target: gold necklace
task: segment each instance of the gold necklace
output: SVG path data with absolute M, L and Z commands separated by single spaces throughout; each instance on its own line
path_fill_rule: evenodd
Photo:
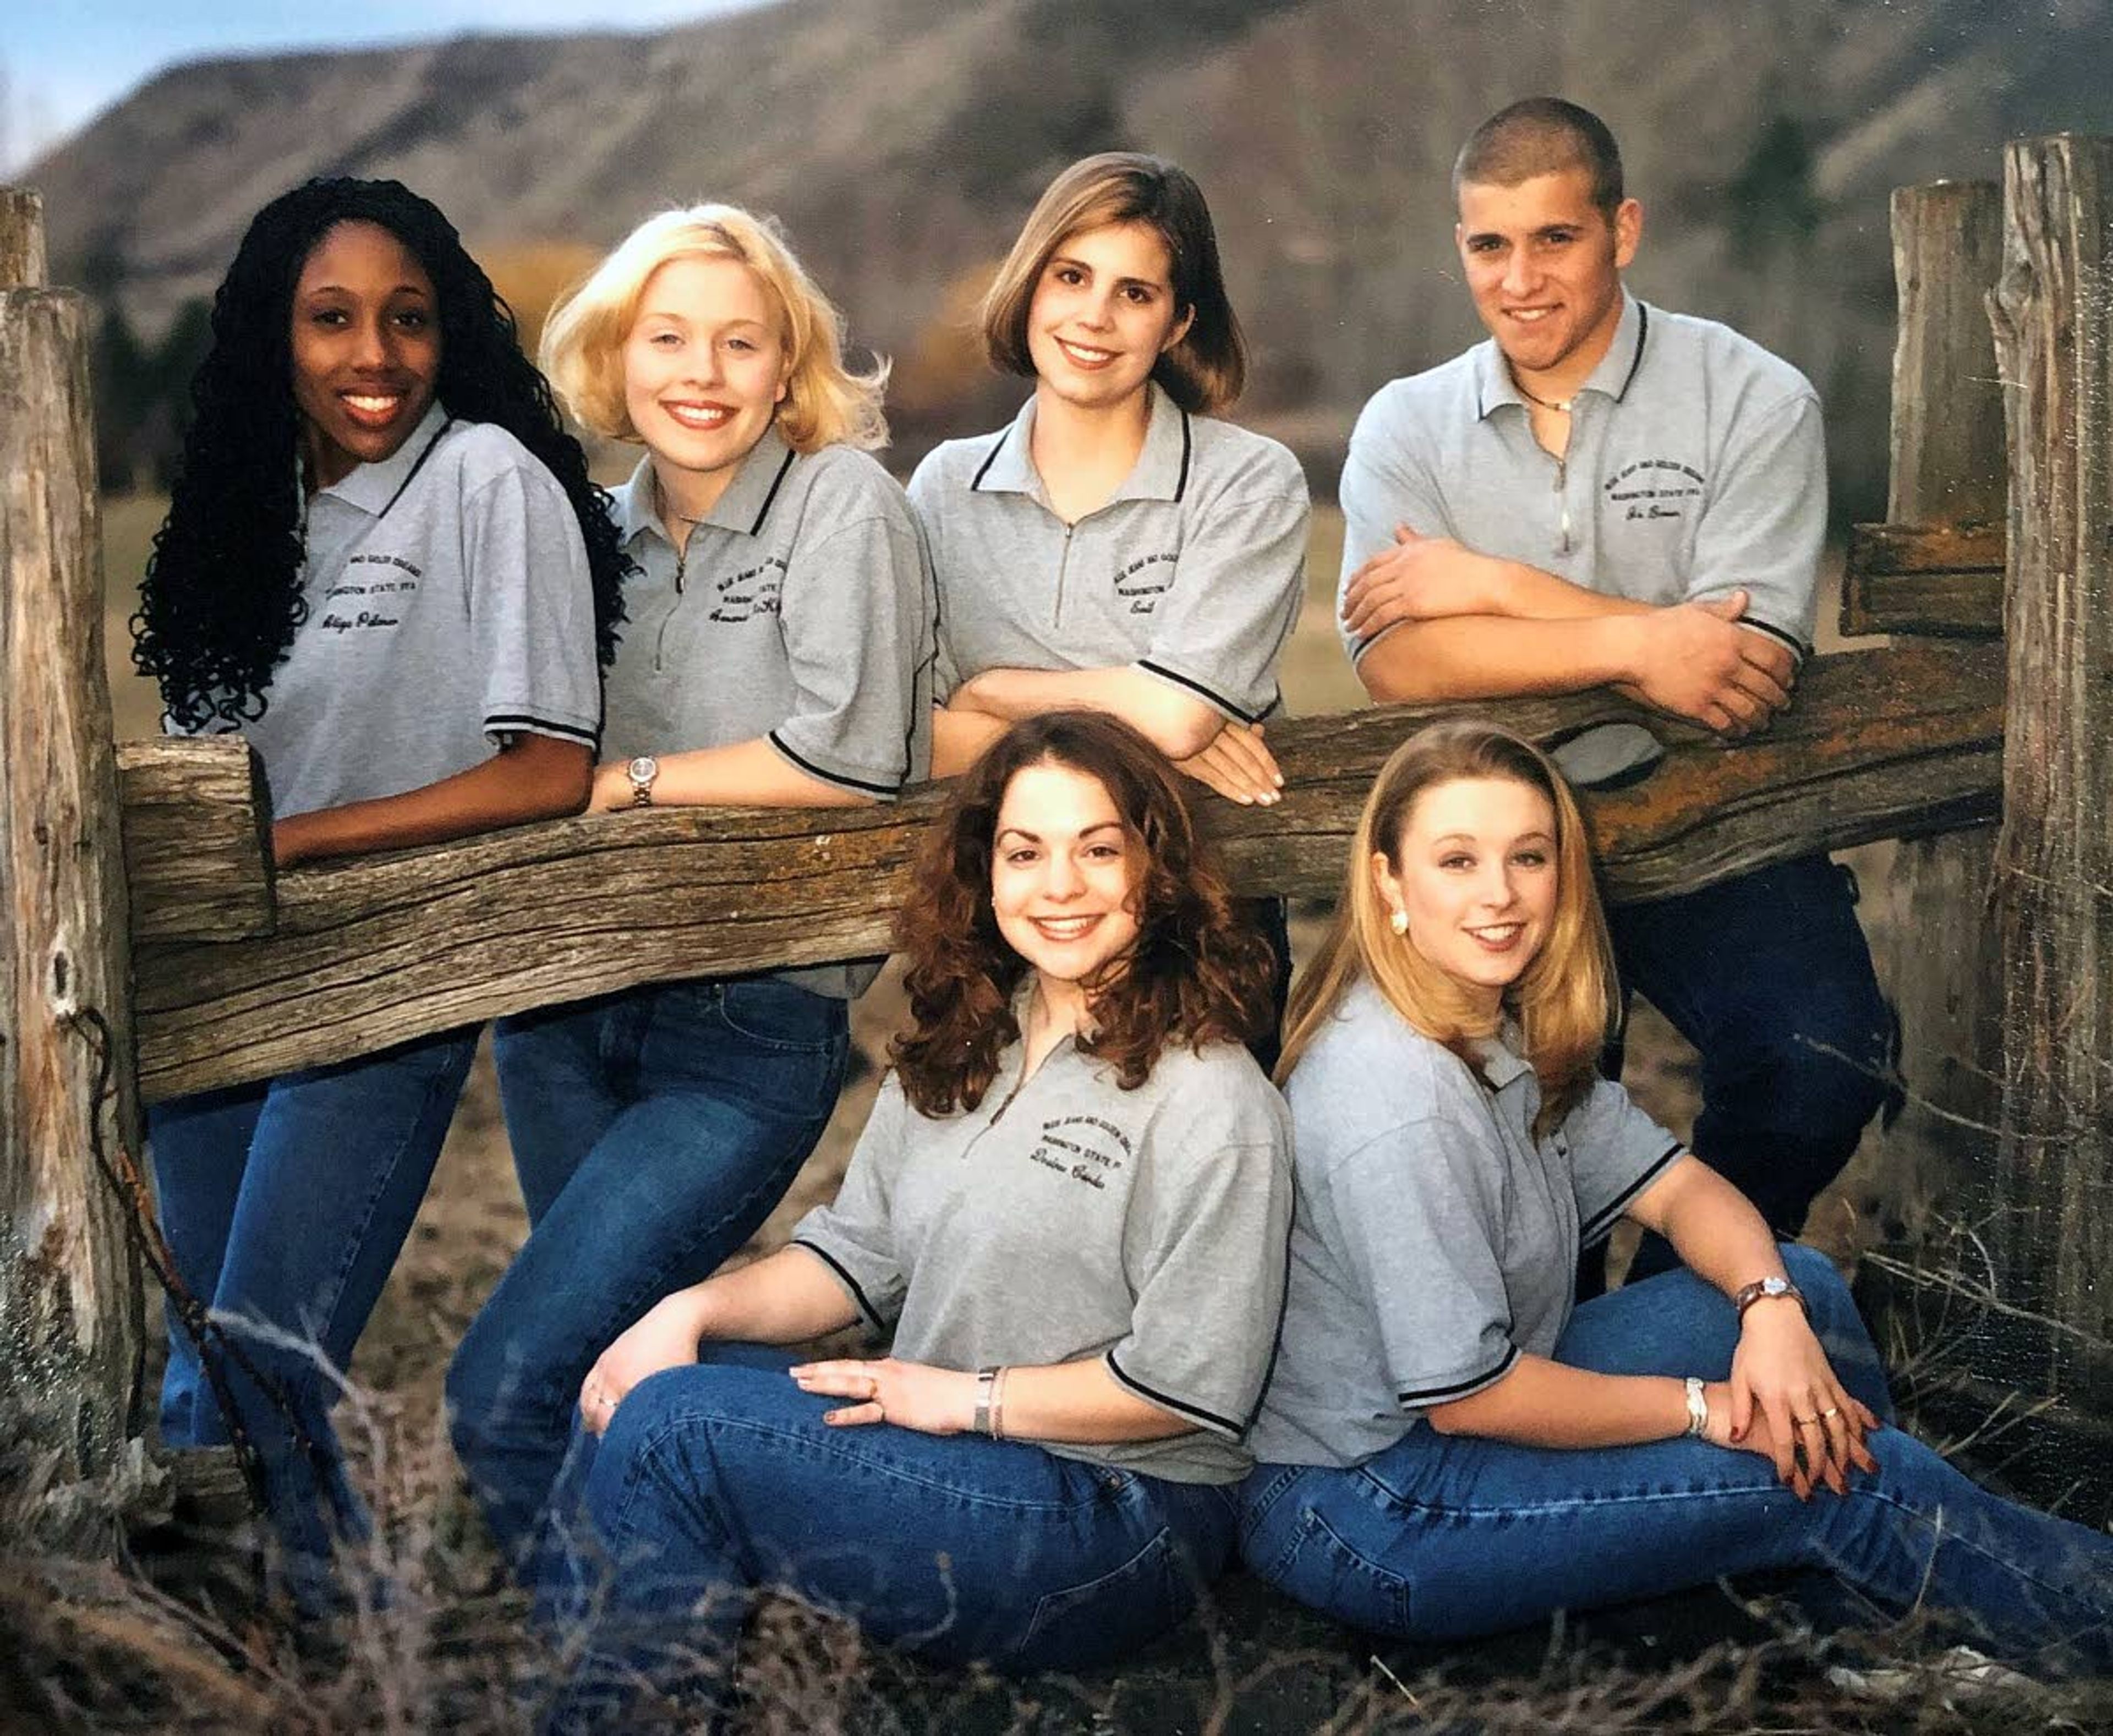
M 705 520 L 701 517 L 691 517 L 674 512 L 669 501 L 664 485 L 656 470 L 654 474 L 654 492 L 658 515 L 665 520 L 693 528 Z

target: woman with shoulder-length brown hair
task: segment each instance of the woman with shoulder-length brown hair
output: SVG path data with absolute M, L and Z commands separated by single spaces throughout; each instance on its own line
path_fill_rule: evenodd
M 1242 1554 L 1278 1588 L 1357 1627 L 1425 1640 L 1465 1638 L 1742 1573 L 1792 1568 L 1832 1573 L 1878 1610 L 1922 1608 L 1998 1650 L 2053 1665 L 2113 1665 L 2113 1541 L 1990 1496 L 1896 1428 L 1876 1352 L 1832 1264 L 1809 1249 L 1779 1245 L 1747 1199 L 1642 1112 L 1595 1067 L 1613 1005 L 1609 954 L 1581 814 L 1540 751 L 1494 724 L 1456 720 L 1416 735 L 1385 766 L 1362 812 L 1336 926 L 1294 995 L 1284 1072 L 1296 1132 L 1298 1205 L 1280 1350 L 1252 1444 L 1260 1464 L 1243 1489 Z M 1572 1308 L 1579 1253 L 1626 1216 L 1668 1237 L 1686 1266 Z
M 1267 1007 L 1268 952 L 1234 920 L 1225 882 L 1199 845 L 1174 771 L 1136 731 L 1103 714 L 1044 715 L 1010 728 L 956 787 L 913 872 L 897 942 L 907 956 L 910 1022 L 835 1203 L 803 1218 L 786 1249 L 664 1299 L 605 1350 L 584 1382 L 572 1488 L 586 1521 L 577 1545 L 551 1552 L 541 1589 L 547 1615 L 586 1629 L 561 1726 L 610 1715 L 628 1681 L 709 1693 L 721 1679 L 754 1591 L 774 1585 L 850 1615 L 879 1638 L 933 1656 L 1025 1669 L 1079 1665 L 1115 1657 L 1177 1621 L 1233 1547 L 1232 1490 L 1249 1464 L 1244 1439 L 1266 1371 L 1280 1302 L 1291 1193 L 1286 1111 L 1241 1044 Z M 793 1344 L 859 1323 L 894 1335 L 890 1355 L 803 1362 L 755 1345 Z
M 1238 801 L 1275 801 L 1279 782 L 1259 727 L 1280 703 L 1276 671 L 1301 599 L 1309 498 L 1301 468 L 1285 446 L 1221 419 L 1246 384 L 1246 345 L 1227 294 L 1208 205 L 1194 179 L 1177 165 L 1142 153 L 1111 151 L 1076 162 L 1046 189 L 997 273 L 979 312 L 985 349 L 994 368 L 1033 381 L 1034 391 L 1014 421 L 998 433 L 942 443 L 920 465 L 908 488 L 931 548 L 941 606 L 934 770 L 956 773 L 1013 720 L 1053 709 L 1089 705 L 1129 720 L 1188 774 Z
M 1275 802 L 1283 782 L 1262 731 L 1281 702 L 1276 672 L 1303 598 L 1310 502 L 1303 470 L 1285 446 L 1224 419 L 1247 381 L 1247 348 L 1228 295 L 1208 204 L 1193 177 L 1176 164 L 1143 153 L 1111 151 L 1080 160 L 1055 177 L 1028 217 L 979 309 L 984 349 L 994 368 L 1033 382 L 1028 401 L 1004 430 L 941 444 L 915 472 L 908 493 L 925 531 L 939 603 L 933 752 L 934 775 L 956 774 L 1013 720 L 1056 709 L 1091 706 L 1130 722 L 1189 776 L 1240 803 Z M 1278 953 L 1280 997 L 1290 971 L 1280 903 L 1247 911 Z M 1257 1045 L 1265 1067 L 1276 1054 L 1273 1026 Z

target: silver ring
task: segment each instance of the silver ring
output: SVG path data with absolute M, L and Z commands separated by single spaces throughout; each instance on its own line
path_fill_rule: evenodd
M 1822 1409 L 1819 1414 L 1821 1418 L 1831 1419 L 1841 1414 L 1841 1408 L 1837 1406 L 1829 1406 Z

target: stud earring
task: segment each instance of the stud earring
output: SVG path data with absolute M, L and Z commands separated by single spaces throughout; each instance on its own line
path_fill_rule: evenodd
M 1393 910 L 1389 919 L 1390 929 L 1397 937 L 1406 937 L 1408 928 L 1408 919 L 1404 910 L 1398 907 Z

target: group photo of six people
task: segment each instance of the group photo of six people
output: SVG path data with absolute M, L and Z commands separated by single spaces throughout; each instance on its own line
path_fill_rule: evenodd
M 1199 803 L 1284 799 L 1267 731 L 1305 583 L 1309 491 L 1291 452 L 1230 419 L 1249 367 L 1203 189 L 1171 162 L 1110 152 L 1066 168 L 1029 211 L 979 312 L 989 363 L 1027 390 L 1008 426 L 939 444 L 902 487 L 880 464 L 886 369 L 851 364 L 843 319 L 770 217 L 715 203 L 648 217 L 552 311 L 532 364 L 487 277 L 435 206 L 392 180 L 313 180 L 258 212 L 218 292 L 180 468 L 134 624 L 172 733 L 243 732 L 263 761 L 281 866 L 594 810 L 867 804 L 946 779 L 896 925 L 906 1020 L 839 1192 L 766 1257 L 728 1270 L 817 1145 L 847 1075 L 849 1008 L 879 962 L 661 982 L 500 1020 L 492 1048 L 528 1232 L 448 1369 L 448 1423 L 468 1487 L 569 1661 L 550 1727 L 607 1726 L 645 1689 L 730 1704 L 741 1628 L 759 1592 L 787 1589 L 926 1657 L 1024 1670 L 1117 1662 L 1183 1620 L 1232 1560 L 1312 1609 L 1377 1634 L 1455 1640 L 1748 1572 L 1791 1570 L 1830 1620 L 1922 1613 L 1974 1647 L 2052 1672 L 2113 1668 L 2113 1539 L 1987 1493 L 1894 1422 L 1884 1368 L 1834 1264 L 1792 1239 L 1896 1088 L 1896 1041 L 1843 867 L 1812 855 L 1654 902 L 1602 908 L 1576 796 L 1648 775 L 1659 744 L 1639 726 L 1602 725 L 1548 753 L 1495 722 L 1457 715 L 1406 739 L 1366 798 L 1327 932 L 1294 982 L 1282 902 L 1235 897 L 1194 820 Z M 1812 639 L 1828 519 L 1822 403 L 1796 369 L 1720 323 L 1644 304 L 1623 286 L 1645 226 L 1604 124 L 1546 97 L 1505 108 L 1467 139 L 1454 167 L 1458 267 L 1488 340 L 1371 396 L 1342 468 L 1341 642 L 1373 701 L 1486 701 L 1607 687 L 1736 742 L 1790 703 Z M 422 1200 L 480 1035 L 473 1029 L 155 1108 L 149 1135 L 160 1215 L 178 1273 L 217 1323 L 203 1343 L 172 1317 L 160 1428 L 170 1445 L 253 1444 L 285 1594 L 312 1612 L 341 1604 L 335 1551 L 367 1523 L 331 1425 L 338 1382 Z M 1658 1007 L 1700 1056 L 1702 1106 L 1689 1142 L 1659 1126 L 1617 1084 L 1628 995 Z M 640 450 L 628 481 L 605 494 L 568 428 Z M 1624 1283 L 1606 1287 L 1603 1245 L 1622 1218 L 1645 1233 Z M 797 1346 L 857 1327 L 874 1355 L 804 1358 Z

